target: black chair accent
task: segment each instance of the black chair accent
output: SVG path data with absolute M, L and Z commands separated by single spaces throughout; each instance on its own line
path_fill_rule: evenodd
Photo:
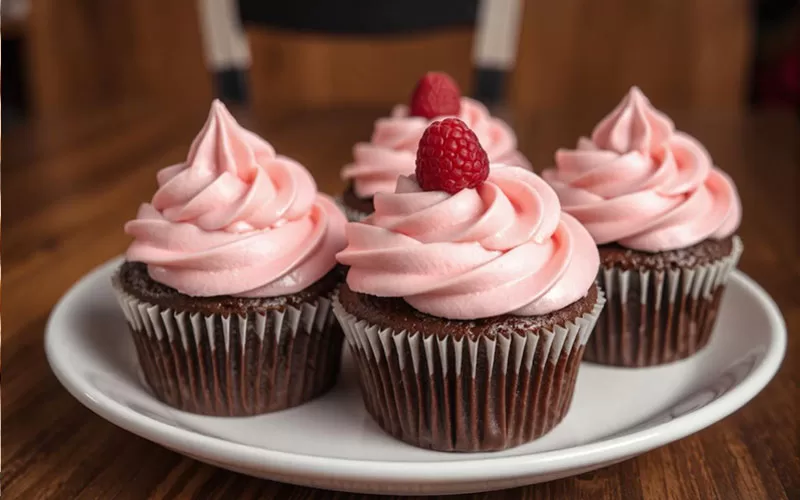
M 447 27 L 474 26 L 476 20 L 478 0 L 295 0 L 288 2 L 268 2 L 257 0 L 239 0 L 241 18 L 245 24 L 254 24 L 277 29 L 334 34 L 360 34 L 383 35 L 417 33 Z

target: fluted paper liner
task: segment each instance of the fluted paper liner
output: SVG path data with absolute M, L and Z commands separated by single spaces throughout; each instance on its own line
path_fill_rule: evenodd
M 333 299 L 333 310 L 340 322 L 357 364 L 365 407 L 375 420 L 387 433 L 416 446 L 438 450 L 463 452 L 501 450 L 528 442 L 546 433 L 562 420 L 571 403 L 578 367 L 587 341 L 605 301 L 602 292 L 598 292 L 598 299 L 591 312 L 551 331 L 542 329 L 525 334 L 498 332 L 494 337 L 462 338 L 379 328 L 346 312 L 336 295 Z
M 353 222 L 360 222 L 371 214 L 352 208 L 345 204 L 341 196 L 337 196 L 335 200 L 340 209 L 344 212 L 348 221 Z
M 253 312 L 243 315 L 202 314 L 176 311 L 145 302 L 125 292 L 115 275 L 113 282 L 115 294 L 129 325 L 144 378 L 158 398 L 171 406 L 194 413 L 222 416 L 241 416 L 265 413 L 296 406 L 324 393 L 334 385 L 338 376 L 343 338 L 341 329 L 333 315 L 330 298 L 322 296 L 313 303 L 303 303 L 300 308 L 290 307 L 265 313 Z
M 598 321 L 595 333 L 586 348 L 585 360 L 602 364 L 631 367 L 642 367 L 662 364 L 686 358 L 703 348 L 709 342 L 726 284 L 742 253 L 743 247 L 740 238 L 734 237 L 731 255 L 709 264 L 690 269 L 672 269 L 660 271 L 642 270 L 622 270 L 618 268 L 602 268 L 597 281 L 606 293 L 608 302 Z

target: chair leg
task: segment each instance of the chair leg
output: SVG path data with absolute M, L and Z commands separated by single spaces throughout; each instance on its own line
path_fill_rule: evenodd
M 239 19 L 238 6 L 235 0 L 198 0 L 198 7 L 207 67 L 214 77 L 216 96 L 223 100 L 231 102 L 244 103 L 248 101 L 249 93 L 247 87 L 247 71 L 250 65 L 250 53 L 246 38 Z
M 478 12 L 475 41 L 473 47 L 473 60 L 475 75 L 475 98 L 489 105 L 501 104 L 505 101 L 506 75 L 515 65 L 523 7 L 521 0 L 480 0 Z

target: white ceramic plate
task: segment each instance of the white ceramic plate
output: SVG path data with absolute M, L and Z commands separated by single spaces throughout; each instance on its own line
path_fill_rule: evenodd
M 329 394 L 304 406 L 265 416 L 242 418 L 203 417 L 178 411 L 158 402 L 140 380 L 133 347 L 123 316 L 110 292 L 110 276 L 120 260 L 111 261 L 85 276 L 61 299 L 48 322 L 45 345 L 51 367 L 64 386 L 81 402 L 102 417 L 127 430 L 200 461 L 254 476 L 298 484 L 345 491 L 396 494 L 462 493 L 506 488 L 564 477 L 612 464 L 684 437 L 714 423 L 748 403 L 776 373 L 784 355 L 787 334 L 779 310 L 765 291 L 742 273 L 733 273 L 715 333 L 708 348 L 690 359 L 662 367 L 634 370 L 603 367 L 584 363 L 579 374 L 574 402 L 567 417 L 554 431 L 533 443 L 503 452 L 475 454 L 440 453 L 415 448 L 385 435 L 364 411 L 349 356 L 345 354 L 343 379 Z

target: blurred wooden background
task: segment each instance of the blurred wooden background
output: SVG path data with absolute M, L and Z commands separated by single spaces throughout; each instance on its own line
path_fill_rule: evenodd
M 596 107 L 601 111 L 616 103 L 631 84 L 639 84 L 655 103 L 666 108 L 737 109 L 746 103 L 746 85 L 752 35 L 748 0 L 603 0 L 530 1 L 525 1 L 517 66 L 511 77 L 508 104 L 515 109 L 529 110 Z M 25 29 L 29 99 L 34 115 L 44 118 L 60 116 L 89 107 L 111 106 L 123 101 L 161 101 L 171 106 L 181 103 L 205 107 L 213 94 L 211 79 L 204 63 L 196 0 L 33 0 Z M 404 100 L 420 73 L 433 68 L 450 72 L 467 91 L 471 88 L 473 31 L 469 29 L 450 29 L 416 35 L 368 36 L 328 36 L 291 33 L 258 28 L 247 30 L 253 58 L 250 74 L 252 104 L 267 111 L 319 106 L 392 104 Z
M 32 0 L 28 18 L 26 51 L 29 77 L 30 104 L 34 115 L 44 118 L 67 115 L 88 108 L 114 105 L 124 101 L 157 100 L 172 104 L 184 103 L 208 104 L 212 91 L 210 76 L 205 69 L 196 0 Z

